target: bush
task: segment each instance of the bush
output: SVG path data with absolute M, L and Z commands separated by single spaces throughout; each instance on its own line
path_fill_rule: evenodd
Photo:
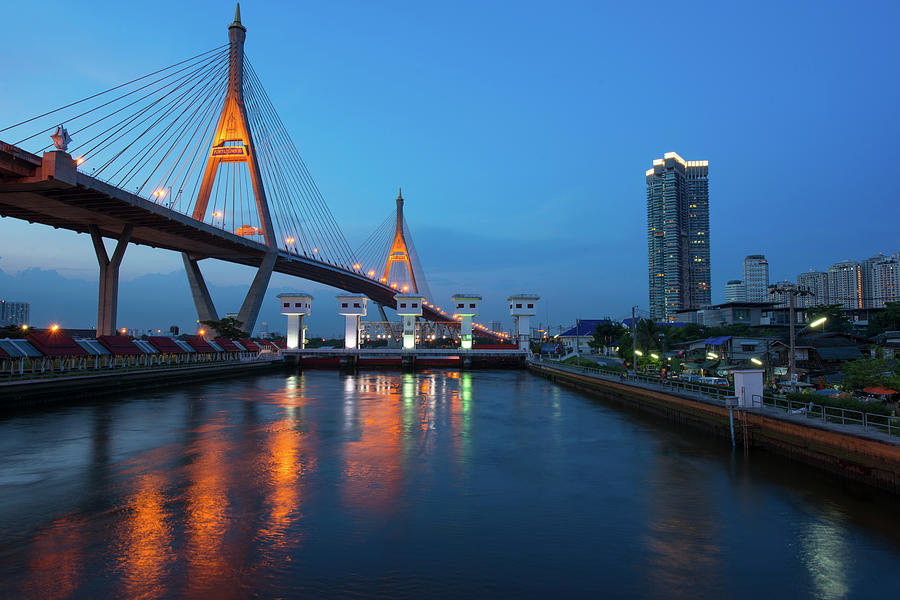
M 831 408 L 840 408 L 889 416 L 891 412 L 890 408 L 882 403 L 878 402 L 863 402 L 851 397 L 846 397 L 832 398 L 813 394 L 795 393 L 790 393 L 786 395 L 791 401 L 798 402 L 807 403 L 811 402 Z

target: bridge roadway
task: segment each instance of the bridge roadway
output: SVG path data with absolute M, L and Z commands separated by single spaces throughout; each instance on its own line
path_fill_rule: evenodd
M 104 237 L 116 239 L 129 224 L 135 226 L 129 242 L 180 252 L 186 252 L 198 258 L 212 258 L 249 266 L 259 267 L 269 248 L 263 244 L 210 225 L 101 181 L 77 170 L 70 156 L 61 152 L 48 152 L 41 158 L 0 140 L 0 215 L 87 234 L 91 225 L 97 226 Z M 318 282 L 353 293 L 363 294 L 382 305 L 394 308 L 396 290 L 366 276 L 326 262 L 279 250 L 274 271 Z M 424 307 L 423 317 L 432 321 L 448 321 L 447 317 L 430 307 Z

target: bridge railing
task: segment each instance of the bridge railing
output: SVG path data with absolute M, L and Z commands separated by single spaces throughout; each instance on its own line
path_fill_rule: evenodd
M 900 436 L 900 417 L 823 405 L 812 402 L 802 402 L 783 397 L 752 395 L 751 406 L 757 409 L 773 409 L 783 413 L 787 416 L 802 416 L 829 424 L 843 426 L 850 430 L 857 430 L 882 432 L 892 436 Z M 536 356 L 533 363 L 550 365 L 554 368 L 574 373 L 588 374 L 608 380 L 639 385 L 645 388 L 666 391 L 680 391 L 695 395 L 701 395 L 725 405 L 726 398 L 734 398 L 733 388 L 728 387 L 717 389 L 709 386 L 671 380 L 661 383 L 659 378 L 637 375 L 600 367 L 588 367 L 566 364 L 551 360 L 543 360 Z

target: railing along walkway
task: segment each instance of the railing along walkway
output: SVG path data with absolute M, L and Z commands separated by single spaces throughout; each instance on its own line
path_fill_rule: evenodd
M 893 444 L 900 444 L 900 417 L 826 406 L 812 402 L 800 402 L 786 398 L 754 395 L 751 401 L 753 407 L 739 407 L 748 412 L 761 414 L 774 418 L 823 428 L 834 431 L 883 441 Z M 658 377 L 629 374 L 621 376 L 619 371 L 600 368 L 569 365 L 533 357 L 530 363 L 572 373 L 587 375 L 595 378 L 674 395 L 726 407 L 726 399 L 735 397 L 731 387 L 716 388 L 709 386 L 671 380 L 662 383 Z

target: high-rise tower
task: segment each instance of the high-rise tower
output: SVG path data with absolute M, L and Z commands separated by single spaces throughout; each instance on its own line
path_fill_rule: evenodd
M 743 279 L 746 292 L 746 300 L 750 302 L 766 302 L 771 301 L 769 290 L 769 265 L 764 255 L 747 255 L 743 262 Z
M 654 159 L 652 168 L 646 171 L 648 224 L 648 250 L 650 313 L 654 320 L 674 321 L 676 311 L 701 307 L 711 303 L 708 173 L 708 161 L 686 161 L 675 152 L 667 152 L 662 159 Z

